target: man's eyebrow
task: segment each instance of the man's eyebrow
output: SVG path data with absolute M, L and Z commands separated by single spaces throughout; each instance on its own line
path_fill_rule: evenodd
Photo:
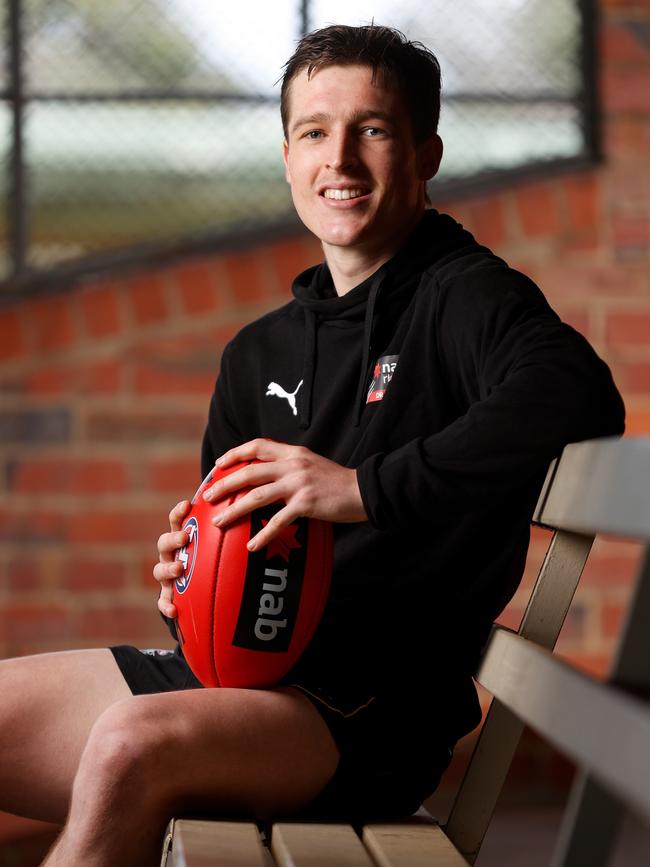
M 357 123 L 372 119 L 379 119 L 391 123 L 395 122 L 394 117 L 389 113 L 381 109 L 368 109 L 354 114 L 348 119 L 353 123 Z M 330 119 L 332 116 L 324 112 L 320 112 L 298 118 L 290 127 L 291 133 L 302 126 L 311 125 L 318 125 Z
M 330 116 L 326 113 L 314 113 L 316 114 L 307 115 L 299 118 L 291 125 L 290 130 L 293 131 L 302 126 L 309 125 L 319 124 L 327 120 Z

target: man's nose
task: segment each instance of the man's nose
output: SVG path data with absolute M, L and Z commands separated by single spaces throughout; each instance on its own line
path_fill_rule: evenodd
M 335 133 L 330 136 L 330 148 L 327 157 L 327 163 L 330 168 L 340 171 L 355 164 L 358 160 L 358 156 L 355 137 L 350 131 L 344 130 Z

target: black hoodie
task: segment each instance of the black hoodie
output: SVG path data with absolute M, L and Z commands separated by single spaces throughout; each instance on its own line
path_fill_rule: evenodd
M 204 440 L 202 467 L 205 476 L 219 455 L 235 445 L 260 436 L 303 446 L 356 470 L 368 522 L 335 525 L 335 558 L 331 593 L 326 612 L 311 646 L 286 681 L 308 674 L 323 689 L 347 682 L 364 695 L 393 682 L 418 683 L 424 669 L 436 668 L 438 673 L 471 672 L 490 626 L 515 591 L 524 567 L 532 511 L 549 462 L 569 442 L 622 432 L 624 408 L 609 371 L 582 336 L 559 320 L 535 285 L 481 245 L 451 217 L 429 210 L 403 249 L 372 276 L 342 297 L 337 296 L 325 263 L 300 274 L 293 285 L 294 300 L 243 329 L 225 349 Z

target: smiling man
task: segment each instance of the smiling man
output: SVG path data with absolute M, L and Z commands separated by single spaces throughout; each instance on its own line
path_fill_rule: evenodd
M 179 652 L 141 651 L 129 646 L 47 655 L 1 662 L 0 809 L 66 823 L 48 865 L 154 865 L 166 819 L 180 810 L 245 815 L 397 816 L 411 813 L 434 790 L 459 738 L 479 724 L 480 711 L 471 676 L 489 627 L 518 586 L 526 554 L 531 513 L 549 461 L 570 441 L 617 433 L 623 428 L 623 406 L 607 368 L 581 336 L 559 320 L 535 285 L 481 245 L 452 218 L 426 206 L 425 183 L 438 169 L 443 147 L 437 135 L 441 73 L 431 52 L 388 28 L 332 26 L 305 36 L 287 65 L 281 91 L 286 174 L 300 219 L 323 243 L 324 261 L 296 277 L 291 302 L 243 329 L 225 349 L 203 444 L 202 471 L 256 457 L 259 462 L 229 475 L 206 492 L 208 500 L 246 486 L 252 489 L 214 519 L 224 527 L 246 512 L 273 503 L 279 510 L 250 543 L 251 550 L 279 537 L 298 515 L 333 521 L 335 542 L 331 592 L 322 621 L 305 654 L 276 689 L 202 689 Z M 161 585 L 159 608 L 174 626 L 173 583 L 183 567 L 173 556 L 189 539 L 180 529 L 189 504 L 183 501 L 170 513 L 171 531 L 161 535 L 154 575 Z
M 287 128 L 284 152 L 287 179 L 291 186 L 294 204 L 303 222 L 321 241 L 337 294 L 344 294 L 373 273 L 399 250 L 422 217 L 425 205 L 425 182 L 437 172 L 442 153 L 442 142 L 434 130 L 420 141 L 415 141 L 413 126 L 400 91 L 391 80 L 367 66 L 353 64 L 298 71 L 291 81 L 287 97 L 292 109 L 285 119 Z

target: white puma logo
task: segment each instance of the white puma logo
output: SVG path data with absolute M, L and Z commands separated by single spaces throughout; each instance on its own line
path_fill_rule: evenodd
M 270 382 L 267 387 L 266 396 L 276 396 L 287 400 L 295 417 L 297 415 L 296 400 L 296 395 L 303 383 L 301 379 L 293 393 L 289 393 L 280 385 L 274 382 Z

